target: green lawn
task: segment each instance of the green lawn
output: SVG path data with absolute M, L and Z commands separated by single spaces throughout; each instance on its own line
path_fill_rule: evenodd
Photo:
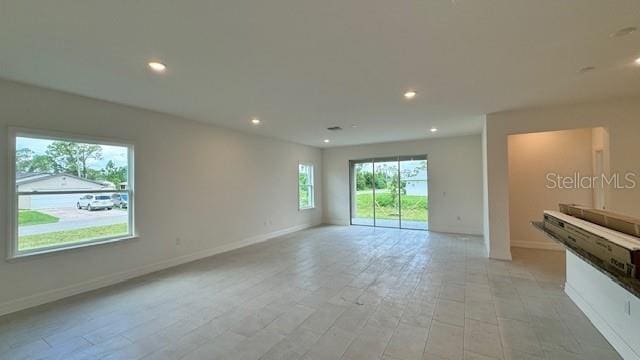
M 403 220 L 422 221 L 427 221 L 428 217 L 428 200 L 426 196 L 419 196 L 403 195 L 401 198 L 401 212 Z M 398 209 L 394 204 L 391 194 L 376 191 L 376 218 L 381 219 L 398 219 Z M 356 217 L 361 218 L 373 218 L 373 194 L 370 192 L 361 192 L 356 195 Z
M 22 236 L 19 239 L 19 250 L 21 251 L 63 244 L 67 243 L 80 242 L 91 240 L 98 238 L 111 237 L 119 235 L 123 235 L 128 234 L 127 223 L 118 224 L 85 228 L 47 233 L 34 235 Z
M 19 210 L 18 222 L 19 226 L 26 226 L 43 224 L 54 223 L 58 222 L 60 219 L 54 216 L 37 211 L 29 210 Z

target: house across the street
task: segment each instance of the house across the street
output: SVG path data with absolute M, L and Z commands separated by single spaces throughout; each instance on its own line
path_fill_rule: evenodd
M 405 195 L 414 196 L 428 196 L 427 178 L 427 174 L 426 169 L 418 169 L 417 173 L 404 181 L 405 183 Z
M 68 174 L 60 173 L 56 174 L 46 173 L 16 173 L 16 184 L 18 192 L 33 192 L 78 191 L 107 190 L 116 188 L 112 183 L 105 181 L 99 181 L 91 180 Z M 19 197 L 19 209 L 40 209 L 66 207 L 74 207 L 79 196 L 74 194 L 64 194 L 54 195 L 23 195 Z

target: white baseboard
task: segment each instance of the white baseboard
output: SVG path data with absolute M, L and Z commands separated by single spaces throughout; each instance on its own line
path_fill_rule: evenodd
M 0 304 L 0 316 L 62 299 L 68 297 L 119 283 L 134 278 L 208 257 L 233 250 L 269 240 L 273 238 L 285 235 L 312 227 L 314 224 L 303 224 L 279 230 L 269 233 L 258 235 L 235 242 L 202 251 L 165 260 L 133 269 L 107 275 L 62 288 L 46 291 Z
M 464 235 L 477 236 L 483 236 L 483 230 L 465 227 L 446 226 L 442 226 L 431 224 L 429 224 L 429 230 L 435 232 L 447 233 L 454 234 Z
M 351 221 L 342 219 L 335 218 L 333 219 L 324 219 L 323 223 L 325 224 L 334 225 L 346 226 L 350 225 L 350 222 Z
M 618 334 L 609 324 L 605 318 L 585 300 L 578 290 L 572 287 L 569 283 L 565 283 L 565 292 L 569 297 L 588 318 L 596 328 L 621 356 L 624 360 L 640 360 L 640 357 Z
M 547 250 L 560 251 L 564 251 L 564 247 L 558 244 L 552 242 L 542 241 L 511 241 L 511 247 L 526 248 L 537 249 Z
M 442 226 L 430 224 L 429 226 L 429 230 L 435 232 L 447 233 L 465 235 L 479 236 L 483 236 L 483 230 L 469 227 L 457 226 L 459 227 L 446 226 Z M 351 225 L 349 219 L 333 218 L 324 219 L 323 224 L 347 226 Z

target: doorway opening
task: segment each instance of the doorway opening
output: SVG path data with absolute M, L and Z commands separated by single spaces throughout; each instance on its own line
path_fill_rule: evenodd
M 402 156 L 383 158 L 376 158 L 350 161 L 350 203 L 351 225 L 357 225 L 381 227 L 423 230 L 428 230 L 428 170 L 426 154 L 417 156 Z
M 558 210 L 559 203 L 574 204 L 601 209 L 606 208 L 609 187 L 604 178 L 610 174 L 609 157 L 609 134 L 605 127 L 583 128 L 509 135 L 507 142 L 508 150 L 509 226 L 511 247 L 538 249 L 550 249 L 559 250 L 563 249 L 531 226 L 531 219 L 539 219 L 544 210 Z

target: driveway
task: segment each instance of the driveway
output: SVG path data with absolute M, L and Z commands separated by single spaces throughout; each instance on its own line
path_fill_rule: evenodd
M 80 220 L 84 220 L 99 219 L 122 216 L 127 214 L 127 210 L 121 210 L 117 208 L 110 210 L 100 210 L 90 211 L 83 209 L 78 209 L 75 207 L 67 207 L 63 208 L 59 208 L 39 209 L 38 211 L 54 216 L 60 219 L 59 221 L 62 222 Z
M 52 232 L 61 231 L 116 224 L 127 223 L 128 219 L 128 212 L 120 209 L 91 211 L 85 210 L 81 210 L 74 208 L 57 208 L 55 209 L 40 209 L 39 211 L 59 218 L 59 222 L 55 223 L 26 226 L 19 227 L 19 236 L 25 236 Z

